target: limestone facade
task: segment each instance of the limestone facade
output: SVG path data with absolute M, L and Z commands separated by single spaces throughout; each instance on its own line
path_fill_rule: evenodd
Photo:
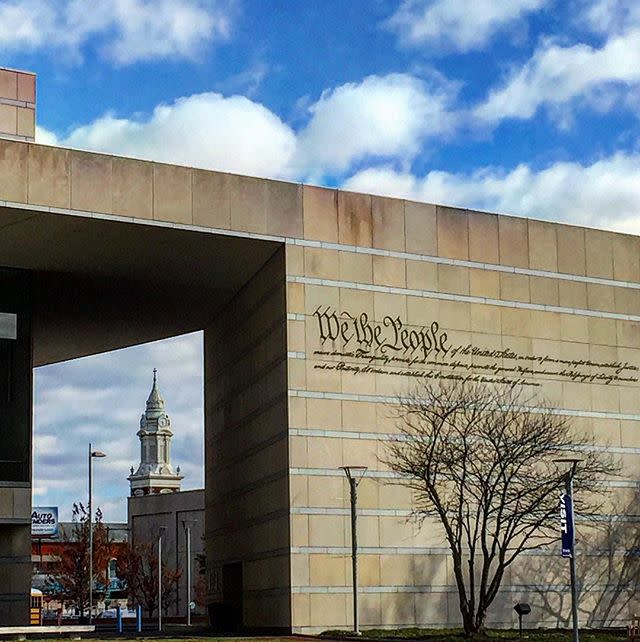
M 0 67 L 0 136 L 17 140 L 31 141 L 35 140 L 36 80 L 35 74 L 27 72 L 8 69 Z
M 386 443 L 398 431 L 387 404 L 413 387 L 420 369 L 450 375 L 461 370 L 489 379 L 515 379 L 562 410 L 579 430 L 594 434 L 600 447 L 622 457 L 625 479 L 611 481 L 628 527 L 637 519 L 637 502 L 633 501 L 639 470 L 637 443 L 640 415 L 638 376 L 640 339 L 639 238 L 528 219 L 304 187 L 304 228 L 312 230 L 321 247 L 306 242 L 287 246 L 292 609 L 293 628 L 302 631 L 349 627 L 351 617 L 348 492 L 341 465 L 358 464 L 370 467 L 359 488 L 361 616 L 363 626 L 450 626 L 459 623 L 458 600 L 444 534 L 435 521 L 419 525 L 411 521 L 412 497 L 380 462 Z M 538 624 L 558 625 L 557 608 L 564 595 L 563 615 L 568 616 L 568 569 L 556 550 L 524 557 L 510 571 L 489 615 L 489 625 L 516 626 L 515 601 L 529 601 Z M 419 341 L 406 347 L 396 334 L 404 330 L 430 333 L 434 348 L 426 355 Z M 357 349 L 380 327 L 379 349 L 357 358 Z M 595 607 L 600 590 L 613 588 L 600 580 L 584 598 L 587 612 Z M 386 356 L 419 356 L 415 366 Z M 445 355 L 436 353 L 444 332 L 450 351 Z M 579 524 L 579 543 L 587 540 L 589 525 Z M 619 616 L 626 619 L 630 605 Z
M 224 247 L 238 242 L 238 257 L 222 264 L 216 252 L 202 253 L 197 264 L 184 259 L 194 278 L 209 266 L 211 283 L 224 271 L 226 278 L 251 264 L 251 273 L 231 292 L 199 299 L 208 317 L 197 321 L 205 331 L 206 530 L 208 598 L 213 616 L 222 612 L 250 627 L 266 626 L 308 632 L 351 625 L 348 491 L 341 465 L 358 464 L 370 468 L 360 486 L 361 616 L 363 626 L 456 625 L 459 621 L 450 562 L 437 524 L 418 526 L 408 518 L 413 504 L 409 493 L 393 483 L 379 457 L 397 428 L 389 418 L 387 403 L 408 389 L 421 369 L 450 374 L 455 356 L 465 370 L 484 377 L 517 377 L 568 415 L 578 429 L 594 434 L 600 446 L 623 460 L 624 477 L 611 482 L 619 506 L 629 506 L 640 475 L 640 399 L 637 380 L 640 361 L 640 238 L 550 222 L 492 214 L 9 141 L 0 141 L 0 214 L 27 227 L 29 215 L 46 228 L 73 219 L 78 228 L 129 229 L 131 238 L 161 231 L 195 249 L 203 238 Z M 529 600 L 536 623 L 555 623 L 557 618 L 532 587 L 566 587 L 566 564 L 553 552 L 528 556 L 507 576 L 489 622 L 512 627 L 514 601 Z M 379 337 L 372 356 L 383 357 L 382 345 L 395 344 L 395 328 L 417 338 L 409 349 L 417 361 L 367 361 L 353 349 L 368 332 Z M 0 245 L 0 265 L 20 267 L 10 248 Z M 632 508 L 613 509 L 627 521 L 638 519 Z M 60 342 L 62 353 L 73 356 L 74 347 Z M 584 604 L 589 610 L 600 585 Z M 178 287 L 167 272 L 166 287 Z M 428 335 L 432 349 L 422 353 Z M 268 256 L 253 264 L 260 251 Z

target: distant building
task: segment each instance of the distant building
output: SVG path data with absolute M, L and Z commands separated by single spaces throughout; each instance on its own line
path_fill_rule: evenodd
M 165 411 L 165 403 L 157 388 L 157 372 L 154 368 L 152 389 L 146 403 L 146 409 L 141 417 L 139 430 L 137 434 L 140 440 L 140 463 L 137 470 L 131 469 L 131 474 L 128 478 L 131 490 L 131 496 L 140 496 L 161 493 L 179 492 L 182 478 L 179 467 L 175 473 L 170 463 L 171 455 L 171 441 L 173 434 L 171 430 L 171 421 L 169 416 Z
M 59 565 L 61 557 L 66 549 L 76 545 L 74 538 L 74 530 L 77 524 L 73 522 L 60 522 L 57 535 L 46 537 L 33 536 L 31 540 L 31 558 L 33 569 L 32 586 L 43 591 L 46 610 L 54 610 L 63 605 L 56 599 L 56 577 L 59 571 Z M 106 592 L 98 588 L 96 592 L 96 604 L 100 607 L 105 604 L 105 600 L 113 602 L 123 600 L 125 596 L 123 584 L 118 576 L 118 560 L 123 553 L 127 540 L 127 533 L 128 527 L 126 523 L 104 523 L 111 541 L 111 556 L 107 568 L 107 583 Z
M 165 402 L 159 392 L 157 384 L 157 373 L 154 369 L 153 386 L 146 404 L 146 409 L 141 418 L 139 431 L 141 459 L 136 471 L 132 468 L 129 476 L 131 495 L 128 499 L 128 524 L 129 542 L 133 546 L 143 543 L 156 543 L 162 532 L 162 559 L 169 567 L 181 569 L 182 573 L 176 594 L 172 598 L 173 603 L 169 610 L 168 615 L 185 615 L 187 606 L 187 527 L 191 534 L 191 601 L 195 601 L 204 580 L 199 574 L 200 566 L 197 560 L 204 555 L 204 489 L 180 491 L 182 478 L 179 467 L 174 472 L 171 462 L 171 440 L 173 436 L 169 415 L 165 411 Z M 194 612 L 198 614 L 205 610 L 199 605 Z

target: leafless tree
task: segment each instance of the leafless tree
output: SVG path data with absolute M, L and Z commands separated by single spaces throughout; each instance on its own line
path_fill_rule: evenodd
M 464 631 L 469 636 L 483 631 L 488 608 L 496 598 L 506 570 L 521 553 L 548 545 L 559 536 L 559 498 L 566 469 L 555 460 L 579 452 L 581 459 L 574 482 L 578 498 L 577 509 L 582 516 L 596 511 L 602 480 L 615 474 L 619 468 L 611 457 L 594 448 L 592 439 L 585 434 L 574 434 L 566 418 L 537 399 L 524 397 L 519 387 L 491 386 L 465 381 L 439 383 L 425 382 L 395 405 L 400 434 L 388 447 L 384 462 L 399 475 L 398 482 L 413 490 L 415 514 L 420 518 L 436 517 L 443 529 L 451 554 Z
M 133 605 L 141 605 L 150 618 L 158 608 L 158 548 L 151 543 L 141 543 L 134 546 L 128 544 L 120 560 L 120 575 L 126 583 L 129 601 Z M 176 600 L 177 586 L 181 576 L 181 570 L 167 566 L 163 560 L 161 569 L 162 575 L 163 597 L 162 604 L 165 615 Z

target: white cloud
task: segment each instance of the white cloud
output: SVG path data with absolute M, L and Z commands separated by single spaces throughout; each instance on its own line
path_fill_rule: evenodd
M 538 172 L 524 163 L 509 171 L 491 167 L 477 170 L 469 174 L 458 174 L 432 170 L 422 178 L 388 168 L 374 168 L 358 173 L 345 182 L 344 187 L 348 189 L 470 208 L 555 220 L 562 220 L 577 224 L 638 234 L 640 230 L 640 154 L 627 154 L 619 153 L 589 165 L 567 162 L 554 164 Z
M 205 93 L 179 99 L 171 104 L 158 106 L 148 118 L 136 120 L 106 115 L 87 125 L 76 128 L 65 138 L 52 140 L 50 132 L 37 132 L 38 142 L 54 141 L 65 146 L 206 168 L 265 176 L 282 177 L 288 175 L 288 165 L 295 151 L 296 139 L 292 130 L 267 108 L 242 96 L 225 97 L 214 93 Z
M 564 47 L 549 41 L 544 42 L 527 63 L 513 74 L 504 85 L 491 91 L 487 99 L 473 110 L 473 117 L 492 125 L 504 119 L 530 119 L 543 104 L 555 108 L 566 105 L 579 96 L 588 97 L 590 92 L 613 85 L 634 86 L 640 81 L 640 29 L 632 29 L 622 35 L 612 37 L 600 48 L 582 44 Z
M 380 157 L 411 160 L 420 150 L 425 138 L 447 136 L 455 125 L 455 116 L 449 109 L 452 98 L 453 88 L 444 86 L 432 89 L 422 80 L 406 74 L 391 74 L 386 76 L 370 76 L 358 83 L 349 83 L 323 93 L 318 101 L 309 108 L 311 119 L 299 135 L 297 154 L 293 164 L 299 174 L 317 171 L 344 171 L 354 163 L 370 157 Z
M 109 113 L 87 125 L 77 127 L 61 139 L 41 127 L 37 132 L 37 142 L 137 157 L 210 169 L 288 179 L 317 178 L 333 172 L 343 173 L 356 163 L 372 158 L 408 162 L 421 152 L 426 139 L 446 136 L 454 130 L 457 116 L 449 107 L 456 89 L 438 80 L 438 89 L 431 89 L 424 81 L 405 74 L 392 74 L 387 76 L 369 76 L 359 83 L 350 83 L 324 92 L 318 101 L 309 107 L 310 119 L 297 133 L 266 106 L 242 96 L 225 97 L 216 93 L 205 93 L 179 99 L 171 104 L 160 105 L 146 118 L 119 118 Z
M 35 51 L 46 48 L 64 54 L 68 60 L 81 61 L 85 47 L 91 46 L 118 65 L 126 65 L 141 61 L 160 58 L 197 58 L 203 47 L 228 37 L 230 32 L 230 10 L 222 6 L 221 0 L 102 0 L 95 2 L 88 0 L 5 0 L 0 3 L 0 51 Z
M 35 138 L 37 143 L 44 145 L 56 146 L 60 144 L 59 138 L 52 132 L 36 124 Z
M 538 10 L 548 3 L 548 0 L 475 0 L 471 3 L 458 0 L 403 0 L 397 10 L 385 23 L 387 27 L 398 33 L 404 43 L 412 45 L 427 45 L 434 49 L 447 49 L 463 52 L 482 47 L 498 32 L 514 24 L 527 14 Z

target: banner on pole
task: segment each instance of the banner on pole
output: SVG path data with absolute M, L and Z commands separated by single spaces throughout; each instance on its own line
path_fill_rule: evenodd
M 573 553 L 574 531 L 573 513 L 572 500 L 570 496 L 566 494 L 562 494 L 560 498 L 560 519 L 561 529 L 562 549 L 561 556 L 567 558 L 572 557 Z

